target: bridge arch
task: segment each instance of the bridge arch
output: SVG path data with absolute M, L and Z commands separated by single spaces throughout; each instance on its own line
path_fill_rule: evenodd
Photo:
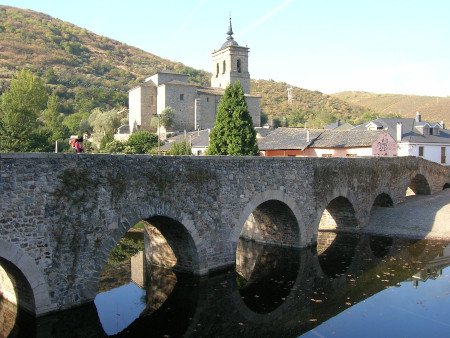
M 51 301 L 48 284 L 43 274 L 36 265 L 34 260 L 25 252 L 13 244 L 0 239 L 0 263 L 2 259 L 6 261 L 5 265 L 11 265 L 5 270 L 0 266 L 0 279 L 6 279 L 7 283 L 2 282 L 0 285 L 0 294 L 9 301 L 14 303 L 37 316 L 41 315 L 57 309 Z M 11 281 L 6 270 L 14 270 L 17 269 L 19 273 L 23 277 L 26 287 L 29 287 L 33 298 L 28 304 L 23 304 L 18 294 L 18 290 L 10 288 L 15 286 L 15 281 Z
M 165 203 L 156 203 L 153 205 L 142 205 L 137 208 L 129 208 L 126 213 L 116 222 L 120 224 L 111 235 L 103 238 L 100 249 L 101 255 L 98 260 L 97 268 L 92 279 L 85 286 L 84 295 L 93 300 L 98 292 L 100 277 L 111 253 L 118 243 L 133 226 L 141 221 L 150 221 L 153 228 L 147 230 L 148 237 L 144 239 L 151 248 L 161 250 L 152 255 L 150 251 L 146 252 L 147 259 L 152 260 L 159 256 L 171 252 L 164 252 L 168 249 L 166 245 L 175 243 L 179 239 L 178 245 L 175 248 L 171 246 L 172 252 L 175 256 L 168 258 L 179 258 L 184 249 L 190 259 L 181 259 L 182 265 L 174 268 L 196 274 L 204 274 L 208 272 L 207 263 L 205 258 L 201 253 L 199 249 L 202 245 L 202 241 L 195 226 L 190 215 L 182 212 L 175 212 L 180 209 Z M 157 234 L 164 236 L 166 242 L 161 246 L 151 242 L 151 235 Z M 158 232 L 153 232 L 155 228 Z M 158 241 L 162 238 L 157 238 Z
M 305 223 L 303 218 L 303 214 L 298 207 L 294 199 L 281 190 L 270 190 L 254 195 L 252 199 L 248 202 L 242 210 L 233 231 L 231 235 L 231 242 L 237 243 L 243 230 L 245 231 L 245 227 L 255 227 L 254 230 L 259 231 L 261 236 L 258 238 L 251 238 L 257 241 L 268 242 L 275 244 L 286 245 L 296 247 L 303 247 L 307 245 L 307 235 Z M 269 238 L 263 238 L 269 231 L 261 231 L 261 224 L 265 222 L 271 224 L 267 227 L 272 227 L 275 222 L 275 217 L 281 217 L 286 224 L 277 235 L 277 240 L 272 236 Z M 295 233 L 294 241 L 285 242 L 288 237 Z M 281 209 L 283 214 L 276 214 L 277 209 Z M 276 231 L 270 231 L 273 235 Z
M 425 175 L 419 172 L 420 173 L 415 173 L 412 177 L 411 175 L 410 181 L 407 186 L 404 190 L 405 191 L 405 195 L 429 195 L 432 193 L 429 181 Z
M 355 230 L 360 225 L 356 215 L 356 211 L 352 202 L 348 197 L 342 195 L 338 195 L 331 198 L 318 209 L 316 224 L 315 228 L 317 233 L 320 230 Z

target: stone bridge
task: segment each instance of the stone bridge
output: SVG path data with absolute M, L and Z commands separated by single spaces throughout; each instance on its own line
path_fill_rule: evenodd
M 238 238 L 285 246 L 304 247 L 316 244 L 319 228 L 363 233 L 373 208 L 394 206 L 404 200 L 408 188 L 418 194 L 432 194 L 449 185 L 448 171 L 445 167 L 417 158 L 274 158 L 242 157 L 167 157 L 128 155 L 22 154 L 0 154 L 0 283 L 0 294 L 38 316 L 90 302 L 96 296 L 99 277 L 111 251 L 127 231 L 141 220 L 146 221 L 146 255 L 154 262 L 197 274 L 203 274 L 235 265 Z

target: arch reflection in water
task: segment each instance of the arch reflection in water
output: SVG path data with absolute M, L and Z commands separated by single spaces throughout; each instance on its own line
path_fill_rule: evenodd
M 354 257 L 346 273 L 338 278 L 329 278 L 323 274 L 319 259 L 314 250 L 308 249 L 297 250 L 298 257 L 290 258 L 300 262 L 300 268 L 293 267 L 295 272 L 289 272 L 277 267 L 272 255 L 286 261 L 290 255 L 275 253 L 260 255 L 271 250 L 242 244 L 240 251 L 243 255 L 239 260 L 242 265 L 237 269 L 250 281 L 240 289 L 236 282 L 235 271 L 226 271 L 200 278 L 147 266 L 135 260 L 145 271 L 133 275 L 142 275 L 137 281 L 146 285 L 146 297 L 141 298 L 146 309 L 129 326 L 115 335 L 119 337 L 203 336 L 262 337 L 299 336 L 331 318 L 342 318 L 339 313 L 393 285 L 406 284 L 409 290 L 411 284 L 424 283 L 430 278 L 437 278 L 441 270 L 450 263 L 450 250 L 443 251 L 447 243 L 423 241 L 414 243 L 403 239 L 393 239 L 391 248 L 383 259 L 376 258 L 370 246 L 377 238 L 361 237 L 356 247 Z M 94 305 L 37 319 L 38 336 L 105 336 Z M 295 283 L 275 284 L 273 288 L 281 288 L 283 293 L 273 290 L 284 299 L 271 313 L 268 306 L 270 297 L 265 298 L 264 306 L 256 302 L 245 303 L 241 293 L 253 291 L 253 295 L 264 295 L 268 284 L 260 283 L 261 279 L 269 278 L 272 267 L 281 274 L 287 275 Z M 352 308 L 355 322 L 360 317 L 376 315 L 380 313 L 396 315 L 395 309 L 388 309 L 382 301 L 382 308 L 375 308 L 371 312 L 362 314 L 358 312 L 358 307 Z M 376 299 L 389 299 L 397 288 L 389 288 L 390 292 L 379 294 Z M 278 274 L 273 280 L 280 281 Z M 417 292 L 424 289 L 419 285 Z
M 245 304 L 253 311 L 257 313 L 270 313 L 281 305 L 286 299 L 291 291 L 292 286 L 295 284 L 300 265 L 300 251 L 296 249 L 276 246 L 264 245 L 254 242 L 241 239 L 238 244 L 236 259 L 236 269 L 237 275 L 236 279 L 241 297 Z
M 317 254 L 322 271 L 329 277 L 333 278 L 338 277 L 346 272 L 351 264 L 354 256 L 356 247 L 359 242 L 359 236 L 353 234 L 340 232 L 338 233 L 330 231 L 319 231 L 317 242 Z
M 370 240 L 369 245 L 372 252 L 377 258 L 382 258 L 386 256 L 387 256 L 391 249 L 393 243 L 393 239 L 391 237 L 377 236 L 370 236 Z

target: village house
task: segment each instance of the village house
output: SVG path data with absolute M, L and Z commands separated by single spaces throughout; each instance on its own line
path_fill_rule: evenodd
M 350 157 L 373 156 L 397 156 L 397 147 L 394 139 L 388 132 L 381 130 L 376 130 L 372 131 L 351 129 L 349 130 L 336 130 L 289 128 L 277 128 L 266 137 L 259 140 L 258 144 L 261 156 L 290 156 L 313 157 Z
M 427 160 L 445 165 L 449 165 L 450 146 L 450 131 L 445 129 L 444 121 L 437 123 L 422 121 L 420 113 L 416 113 L 416 118 L 379 118 L 363 125 L 355 127 L 355 129 L 364 130 L 383 130 L 388 132 L 397 142 L 397 152 L 398 156 L 412 156 L 421 157 Z

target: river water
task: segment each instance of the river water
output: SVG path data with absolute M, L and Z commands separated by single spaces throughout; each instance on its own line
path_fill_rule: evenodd
M 238 245 L 235 269 L 199 278 L 169 270 L 146 265 L 143 252 L 132 252 L 133 256 L 106 267 L 100 283 L 100 291 L 93 304 L 41 318 L 34 319 L 4 302 L 0 302 L 0 336 L 25 337 L 101 337 L 105 336 L 128 337 L 387 337 L 450 337 L 450 262 L 450 246 L 445 242 L 369 236 L 358 236 L 323 232 L 319 236 L 317 248 L 292 249 L 263 245 L 243 240 Z

